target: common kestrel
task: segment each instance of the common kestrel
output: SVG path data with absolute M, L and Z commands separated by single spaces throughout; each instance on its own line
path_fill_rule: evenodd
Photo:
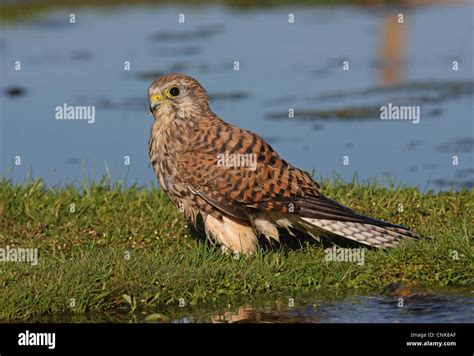
M 317 239 L 323 236 L 338 236 L 363 244 L 380 248 L 392 247 L 405 238 L 417 238 L 407 228 L 364 216 L 324 196 L 319 185 L 306 172 L 294 167 L 281 158 L 267 142 L 253 132 L 229 124 L 220 119 L 209 107 L 209 98 L 206 91 L 197 80 L 182 74 L 168 74 L 154 81 L 149 88 L 150 111 L 154 119 L 149 138 L 149 158 L 162 188 L 181 211 L 196 224 L 197 217 L 201 215 L 208 238 L 219 243 L 223 249 L 243 253 L 250 253 L 256 250 L 260 236 L 279 241 L 282 231 L 293 236 L 295 231 L 301 231 Z

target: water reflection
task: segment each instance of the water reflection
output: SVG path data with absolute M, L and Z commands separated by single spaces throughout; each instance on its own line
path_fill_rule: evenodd
M 404 17 L 409 18 L 409 12 L 405 11 L 402 13 L 393 11 L 389 11 L 382 19 L 382 27 L 380 43 L 380 57 L 382 61 L 380 68 L 379 80 L 382 85 L 387 86 L 398 84 L 401 79 L 402 63 L 405 52 L 405 43 L 409 24 L 405 24 Z
M 131 313 L 126 310 L 119 310 L 99 312 L 56 314 L 30 318 L 27 322 L 59 322 L 74 323 L 79 322 L 102 323 L 249 323 L 472 323 L 474 319 L 474 290 L 470 288 L 447 288 L 431 290 L 411 290 L 402 286 L 385 292 L 370 294 L 358 294 L 352 291 L 322 291 L 289 297 L 270 295 L 263 297 L 252 297 L 246 302 L 220 300 L 215 303 L 191 306 L 181 308 L 171 305 L 145 311 Z M 402 304 L 399 298 L 403 298 Z
M 259 306 L 246 305 L 235 308 L 227 308 L 220 312 L 209 317 L 212 323 L 273 323 L 277 322 L 286 323 L 300 322 L 313 323 L 330 323 L 334 322 L 351 323 L 413 323 L 474 322 L 474 308 L 473 291 L 466 290 L 460 295 L 450 292 L 433 293 L 429 292 L 413 292 L 404 289 L 397 294 L 368 296 L 354 296 L 332 302 L 316 300 L 292 307 L 280 302 L 273 305 Z
M 269 314 L 257 309 L 250 305 L 238 307 L 236 311 L 230 310 L 226 310 L 218 314 L 211 315 L 211 319 L 212 323 L 226 323 L 251 322 L 255 323 L 272 321 L 266 319 L 266 315 Z

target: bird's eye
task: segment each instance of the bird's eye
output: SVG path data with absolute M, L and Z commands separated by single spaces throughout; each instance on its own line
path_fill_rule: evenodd
M 171 97 L 177 97 L 180 93 L 180 92 L 179 88 L 175 87 L 171 87 L 173 88 L 170 88 L 168 92 Z

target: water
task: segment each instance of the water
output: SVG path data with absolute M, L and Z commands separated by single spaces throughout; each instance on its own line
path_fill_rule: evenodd
M 16 181 L 22 181 L 30 171 L 52 184 L 77 182 L 83 177 L 99 178 L 108 171 L 112 178 L 145 185 L 156 180 L 148 165 L 147 142 L 151 118 L 148 114 L 147 89 L 152 80 L 162 73 L 178 71 L 194 76 L 206 87 L 211 96 L 211 108 L 225 120 L 256 132 L 268 140 L 280 154 L 297 167 L 316 172 L 317 177 L 338 173 L 348 181 L 356 172 L 360 180 L 391 177 L 400 183 L 435 190 L 468 188 L 473 186 L 473 34 L 472 3 L 405 8 L 405 25 L 393 24 L 398 10 L 357 7 L 294 7 L 238 11 L 223 7 L 154 7 L 80 8 L 75 10 L 76 23 L 69 24 L 69 12 L 58 10 L 47 12 L 30 21 L 4 25 L 0 42 L 3 72 L 0 87 L 1 118 L 0 153 L 0 172 Z M 420 106 L 420 122 L 379 120 L 380 107 L 389 103 Z M 64 104 L 95 106 L 96 122 L 55 120 L 55 108 Z M 22 71 L 14 71 L 14 62 L 21 60 Z M 185 13 L 186 23 L 178 23 L 178 13 Z M 289 12 L 295 14 L 295 23 L 288 24 Z M 130 61 L 130 71 L 124 71 L 124 61 Z M 295 118 L 288 118 L 289 108 L 294 108 Z M 350 69 L 344 72 L 342 64 L 347 59 Z M 459 61 L 459 70 L 452 70 L 453 61 Z M 234 61 L 239 61 L 240 71 L 234 71 Z M 343 156 L 349 157 L 349 165 L 343 165 Z M 453 156 L 458 156 L 458 165 L 453 165 Z
M 221 301 L 212 304 L 193 306 L 187 306 L 183 308 L 168 306 L 160 309 L 131 313 L 127 311 L 121 311 L 95 313 L 46 316 L 29 321 L 32 322 L 119 322 L 194 323 L 262 323 L 266 322 L 279 323 L 462 323 L 471 323 L 474 319 L 474 304 L 472 296 L 473 291 L 466 288 L 453 288 L 419 292 L 410 297 L 405 297 L 401 306 L 398 297 L 381 294 L 370 295 L 339 292 L 321 292 L 299 296 L 275 296 L 269 295 L 261 299 L 253 297 L 246 301 L 229 302 Z
M 288 306 L 278 309 L 270 306 L 257 308 L 253 306 L 242 306 L 209 316 L 213 322 L 279 322 L 336 323 L 445 323 L 465 323 L 474 321 L 473 302 L 472 297 L 459 295 L 440 294 L 421 298 L 407 300 L 401 308 L 397 299 L 384 296 L 354 296 L 341 300 L 323 303 L 312 303 L 308 301 L 302 305 L 293 307 Z M 186 321 L 186 319 L 181 319 L 177 321 Z

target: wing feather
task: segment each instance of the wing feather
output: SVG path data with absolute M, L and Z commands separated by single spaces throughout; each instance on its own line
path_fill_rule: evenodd
M 193 137 L 193 144 L 191 149 L 180 156 L 179 164 L 181 176 L 191 189 L 216 208 L 236 218 L 244 220 L 248 219 L 247 211 L 254 209 L 283 213 L 294 213 L 306 218 L 337 220 L 372 224 L 387 227 L 406 228 L 361 215 L 321 194 L 320 187 L 307 173 L 292 166 L 280 157 L 269 144 L 257 135 L 251 132 L 226 123 L 216 117 L 206 122 L 207 126 L 196 131 Z M 219 163 L 219 158 L 227 154 L 236 154 L 241 155 L 250 154 L 255 155 L 256 167 L 229 167 Z

